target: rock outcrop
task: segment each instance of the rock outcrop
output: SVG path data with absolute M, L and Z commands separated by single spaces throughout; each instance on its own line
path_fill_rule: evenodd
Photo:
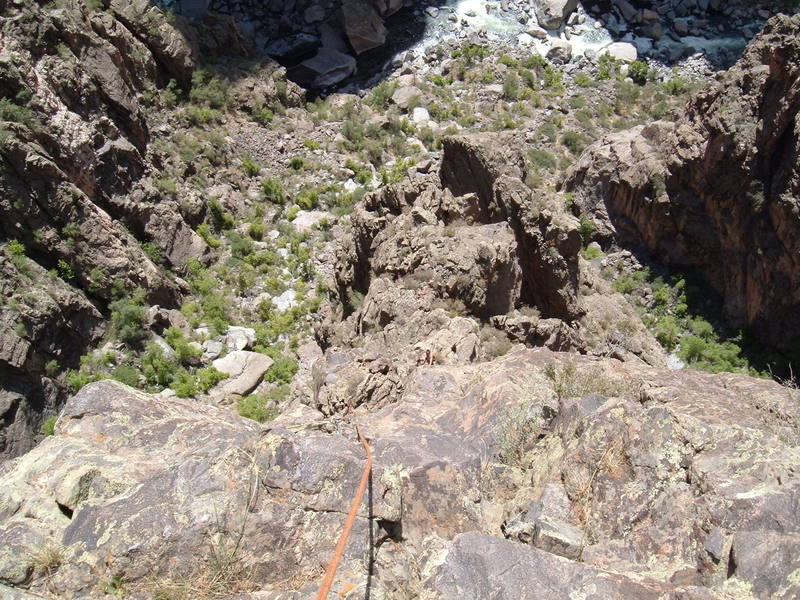
M 341 591 L 370 586 L 375 597 L 450 598 L 522 597 L 602 590 L 605 597 L 722 599 L 734 591 L 742 598 L 793 598 L 800 592 L 796 581 L 798 529 L 798 392 L 742 375 L 662 372 L 645 365 L 520 348 L 481 366 L 417 366 L 408 372 L 401 392 L 380 407 L 360 403 L 360 390 L 351 395 L 359 406 L 352 415 L 369 439 L 375 456 L 371 491 L 361 508 L 333 589 Z M 105 585 L 123 586 L 133 599 L 161 593 L 241 593 L 237 598 L 311 598 L 315 594 L 364 466 L 363 452 L 349 425 L 300 403 L 264 426 L 196 402 L 148 395 L 114 382 L 91 383 L 67 403 L 54 434 L 28 454 L 4 465 L 0 478 L 0 584 L 66 599 L 98 596 Z M 331 364 L 316 375 L 331 385 Z
M 58 379 L 58 364 L 77 364 L 83 349 L 98 341 L 104 330 L 104 319 L 87 298 L 59 278 L 50 274 L 33 261 L 21 256 L 10 256 L 0 252 L 0 296 L 4 300 L 0 312 L 0 425 L 0 456 L 14 456 L 22 454 L 32 448 L 46 418 L 58 414 L 59 400 L 63 400 L 62 383 Z
M 178 307 L 187 284 L 174 274 L 183 272 L 189 260 L 210 261 L 210 247 L 193 229 L 205 218 L 207 197 L 176 183 L 169 175 L 180 171 L 182 179 L 202 175 L 205 188 L 214 189 L 202 170 L 207 155 L 216 156 L 220 167 L 227 154 L 225 138 L 214 139 L 215 147 L 202 156 L 204 130 L 195 138 L 177 132 L 160 98 L 171 95 L 170 107 L 191 91 L 199 53 L 237 52 L 246 58 L 247 46 L 230 19 L 212 15 L 191 25 L 182 17 L 166 14 L 149 0 L 85 2 L 71 0 L 59 3 L 7 2 L 0 29 L 0 244 L 7 246 L 4 258 L 6 301 L 0 308 L 0 321 L 9 324 L 0 358 L 2 413 L 0 458 L 23 452 L 33 445 L 44 418 L 53 414 L 66 397 L 65 371 L 77 368 L 80 357 L 102 336 L 108 302 L 141 289 L 147 302 L 167 308 Z M 283 75 L 278 65 L 266 59 L 256 78 L 229 64 L 231 106 L 273 105 L 279 94 L 274 79 Z M 294 103 L 296 86 L 283 86 L 287 105 Z M 180 143 L 192 145 L 191 151 L 175 152 Z
M 722 295 L 726 315 L 735 325 L 748 326 L 768 341 L 787 342 L 800 333 L 800 248 L 798 244 L 800 181 L 797 156 L 800 151 L 800 134 L 798 130 L 800 63 L 800 17 L 775 16 L 739 61 L 709 89 L 698 94 L 687 106 L 686 116 L 673 123 L 660 122 L 611 135 L 592 145 L 569 172 L 563 189 L 573 193 L 579 208 L 599 223 L 598 238 L 603 243 L 617 242 L 647 249 L 665 263 L 697 270 Z
M 341 81 L 355 72 L 357 56 L 384 44 L 387 37 L 386 19 L 410 3 L 399 0 L 338 0 L 323 2 L 316 0 L 298 0 L 288 4 L 277 2 L 261 2 L 257 0 L 179 0 L 170 4 L 171 8 L 193 19 L 204 17 L 208 12 L 230 15 L 253 40 L 257 49 L 276 58 L 288 67 L 294 79 L 314 88 L 325 88 Z
M 102 304 L 112 299 L 112 290 L 144 289 L 152 302 L 174 307 L 180 299 L 180 287 L 146 255 L 131 232 L 160 245 L 169 264 L 179 268 L 189 257 L 202 257 L 208 248 L 184 221 L 176 203 L 163 199 L 152 189 L 130 193 L 149 168 L 145 156 L 151 136 L 141 97 L 147 86 L 171 78 L 187 82 L 194 67 L 193 43 L 156 13 L 148 1 L 135 2 L 111 2 L 109 13 L 92 10 L 76 2 L 57 8 L 28 2 L 12 2 L 0 27 L 3 50 L 0 54 L 0 90 L 4 96 L 0 180 L 0 238 L 24 244 L 23 270 L 2 281 L 12 287 L 8 295 L 30 293 L 36 297 L 20 314 L 7 302 L 0 310 L 0 320 L 10 324 L 6 336 L 18 331 L 19 343 L 4 345 L 9 350 L 0 359 L 2 393 L 17 398 L 3 407 L 6 443 L 0 455 L 16 454 L 29 449 L 46 413 L 53 413 L 59 400 L 64 400 L 64 383 L 55 374 L 78 364 L 78 359 L 103 331 L 102 319 L 88 297 Z M 48 276 L 39 265 L 58 273 L 62 279 Z M 52 361 L 56 364 L 45 373 L 45 364 Z
M 488 359 L 508 349 L 511 341 L 622 358 L 640 358 L 654 365 L 663 364 L 663 352 L 625 300 L 582 266 L 579 221 L 568 211 L 563 197 L 550 191 L 532 190 L 524 184 L 524 164 L 518 152 L 508 150 L 519 143 L 504 135 L 483 134 L 445 138 L 442 164 L 438 173 L 419 175 L 369 194 L 353 213 L 351 233 L 340 240 L 333 281 L 334 295 L 324 322 L 316 333 L 324 349 L 360 345 L 373 354 L 414 359 L 430 350 L 437 361 L 445 364 Z
M 70 0 L 56 4 L 16 1 L 7 3 L 0 30 L 0 244 L 20 243 L 16 257 L 5 254 L 2 283 L 8 292 L 0 312 L 0 321 L 8 325 L 0 358 L 2 431 L 1 458 L 30 448 L 44 418 L 66 399 L 64 375 L 104 332 L 102 313 L 112 299 L 142 289 L 147 301 L 170 309 L 179 306 L 186 284 L 166 269 L 182 272 L 190 259 L 208 262 L 211 249 L 193 229 L 205 218 L 205 199 L 185 197 L 166 176 L 164 138 L 176 139 L 156 100 L 166 90 L 176 98 L 191 86 L 200 50 L 241 50 L 235 28 L 228 18 L 226 34 L 220 25 L 225 19 L 210 17 L 192 26 L 177 15 L 169 18 L 149 0 L 84 2 Z M 257 84 L 232 86 L 231 101 L 270 103 L 276 96 L 275 83 L 268 78 Z M 196 144 L 183 175 L 197 174 Z M 16 307 L 20 298 L 30 298 L 22 312 Z M 17 261 L 24 269 L 13 268 L 5 257 Z M 224 155 L 224 139 L 213 152 Z M 59 276 L 48 277 L 42 268 Z

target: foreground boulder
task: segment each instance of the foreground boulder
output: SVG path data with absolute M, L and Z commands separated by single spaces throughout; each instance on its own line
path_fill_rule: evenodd
M 707 90 L 698 94 L 688 105 L 686 116 L 673 123 L 659 122 L 608 136 L 591 146 L 569 172 L 563 189 L 572 193 L 581 210 L 597 222 L 599 241 L 646 248 L 667 264 L 697 269 L 722 297 L 726 316 L 737 326 L 750 326 L 756 334 L 771 342 L 788 342 L 800 333 L 800 206 L 800 172 L 797 158 L 800 146 L 797 118 L 800 111 L 800 16 L 777 16 L 771 19 L 737 64 Z
M 352 416 L 369 440 L 375 457 L 371 490 L 360 509 L 333 591 L 342 594 L 369 585 L 376 597 L 467 598 L 567 597 L 593 590 L 605 597 L 658 598 L 795 598 L 800 590 L 793 573 L 798 569 L 800 483 L 797 479 L 800 393 L 770 382 L 733 374 L 673 373 L 631 363 L 518 347 L 504 357 L 476 366 L 418 366 L 406 371 L 400 391 L 379 406 L 357 401 Z M 323 418 L 310 395 L 264 426 L 199 402 L 146 395 L 113 381 L 89 384 L 66 405 L 52 437 L 0 470 L 0 586 L 26 591 L 68 599 L 102 597 L 109 586 L 123 587 L 130 598 L 240 595 L 235 598 L 314 598 L 364 467 L 364 453 L 347 420 Z M 317 367 L 321 387 L 336 386 L 335 363 Z

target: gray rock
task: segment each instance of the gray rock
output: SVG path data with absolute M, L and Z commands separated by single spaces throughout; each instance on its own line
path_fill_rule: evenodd
M 302 71 L 312 87 L 319 88 L 327 87 L 341 81 L 355 72 L 356 66 L 355 58 L 342 52 L 326 47 L 321 47 L 313 57 L 302 62 L 295 71 Z
M 627 42 L 614 42 L 602 49 L 601 53 L 610 55 L 618 60 L 626 62 L 632 62 L 638 59 L 638 53 L 635 45 Z
M 572 56 L 572 46 L 568 41 L 559 39 L 553 39 L 549 50 L 547 51 L 546 58 L 555 64 L 564 64 L 569 62 Z
M 554 30 L 559 28 L 567 17 L 577 8 L 577 0 L 534 0 L 534 8 L 538 23 L 542 27 L 549 30 Z
M 418 98 L 422 95 L 418 87 L 407 85 L 398 88 L 393 94 L 391 98 L 396 105 L 402 108 L 407 108 L 412 101 L 416 98 Z
M 547 31 L 541 27 L 535 26 L 527 28 L 527 33 L 531 36 L 538 39 L 542 40 L 546 40 L 548 37 Z
M 715 528 L 709 533 L 705 543 L 705 550 L 717 563 L 722 559 L 725 548 L 726 537 L 724 532 L 720 527 Z
M 543 516 L 536 519 L 533 545 L 548 552 L 574 560 L 578 560 L 588 540 L 583 531 L 563 520 Z
M 224 342 L 228 349 L 232 351 L 250 349 L 256 341 L 256 334 L 253 328 L 237 326 L 229 326 L 224 336 Z
M 428 110 L 424 107 L 415 107 L 412 112 L 411 120 L 415 123 L 419 124 L 431 122 L 431 118 Z
M 354 50 L 359 54 L 376 47 L 384 44 L 387 32 L 382 19 L 370 4 L 359 0 L 343 0 L 342 9 L 345 32 L 350 43 Z
M 220 392 L 226 395 L 233 394 L 243 396 L 251 392 L 261 381 L 264 374 L 274 362 L 271 358 L 259 353 L 239 350 L 229 353 L 225 357 L 214 360 L 212 364 L 217 369 L 226 374 L 230 377 L 219 384 L 214 391 Z
M 426 584 L 426 590 L 438 598 L 459 598 L 463 600 L 518 600 L 524 598 L 558 598 L 563 596 L 562 591 L 576 597 L 621 598 L 656 600 L 663 597 L 666 587 L 656 584 L 644 584 L 620 575 L 568 560 L 535 548 L 492 537 L 481 533 L 473 532 L 456 536 L 441 564 Z
M 213 339 L 207 340 L 202 345 L 204 351 L 203 358 L 205 361 L 209 361 L 218 358 L 222 353 L 225 346 L 224 341 L 217 338 Z

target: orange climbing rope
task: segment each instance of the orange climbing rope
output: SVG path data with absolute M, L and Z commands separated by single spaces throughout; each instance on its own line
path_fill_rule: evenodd
M 339 539 L 331 561 L 327 568 L 324 580 L 317 596 L 317 600 L 326 600 L 337 569 L 343 554 L 365 491 L 367 487 L 373 459 L 371 450 L 367 441 L 362 435 L 358 425 L 354 426 L 359 439 L 366 452 L 367 462 L 361 478 L 360 483 L 349 512 L 342 532 Z

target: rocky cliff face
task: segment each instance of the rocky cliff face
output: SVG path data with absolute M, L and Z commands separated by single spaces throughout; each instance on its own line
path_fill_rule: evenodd
M 773 18 L 733 69 L 720 76 L 719 81 L 688 104 L 686 116 L 673 123 L 661 122 L 612 135 L 591 146 L 569 173 L 563 189 L 573 193 L 580 208 L 601 224 L 598 238 L 608 244 L 612 239 L 647 249 L 669 264 L 697 269 L 723 297 L 727 316 L 740 325 L 749 326 L 766 339 L 785 342 L 800 333 L 800 284 L 798 199 L 800 188 L 798 115 L 800 100 L 797 91 L 800 74 L 800 46 L 797 34 L 800 19 L 781 16 Z
M 520 143 L 508 135 L 485 134 L 445 138 L 442 165 L 437 173 L 415 175 L 408 181 L 392 185 L 367 196 L 352 215 L 352 234 L 342 238 L 336 261 L 333 300 L 317 336 L 324 347 L 359 344 L 375 351 L 412 359 L 431 350 L 440 362 L 485 360 L 499 353 L 512 340 L 551 348 L 642 359 L 653 364 L 663 364 L 663 352 L 621 296 L 610 293 L 580 259 L 581 242 L 578 220 L 567 211 L 562 198 L 551 192 L 529 189 L 521 180 L 526 176 L 520 154 L 509 149 Z
M 618 109 L 632 82 L 592 87 L 589 59 L 580 59 L 583 83 L 569 88 L 550 64 L 531 60 L 523 99 L 512 56 L 470 73 L 470 83 L 494 81 L 481 114 L 518 110 L 519 128 L 482 120 L 479 133 L 426 132 L 432 151 L 414 165 L 400 158 L 423 132 L 402 121 L 414 108 L 385 108 L 424 84 L 406 73 L 403 88 L 383 87 L 363 100 L 340 96 L 305 109 L 281 107 L 287 128 L 271 126 L 273 97 L 300 98 L 288 84 L 279 92 L 272 67 L 225 62 L 236 82 L 226 88 L 196 70 L 198 52 L 249 51 L 229 19 L 213 16 L 189 28 L 181 19 L 170 22 L 144 2 L 64 2 L 44 5 L 17 2 L 3 24 L 0 203 L 0 410 L 4 434 L 0 451 L 17 457 L 0 464 L 0 595 L 14 600 L 125 597 L 137 600 L 295 600 L 315 598 L 366 461 L 352 424 L 359 424 L 374 454 L 374 468 L 333 588 L 337 597 L 438 600 L 584 597 L 701 600 L 797 598 L 800 567 L 800 391 L 778 383 L 739 375 L 665 370 L 666 356 L 633 307 L 598 274 L 600 262 L 631 257 L 622 251 L 603 257 L 586 244 L 588 216 L 601 244 L 651 247 L 676 265 L 703 267 L 736 311 L 737 276 L 755 287 L 794 281 L 793 211 L 797 185 L 796 76 L 798 19 L 776 18 L 736 69 L 690 103 L 687 118 L 616 134 L 587 150 L 565 182 L 573 198 L 544 185 L 554 179 L 556 158 L 540 147 L 547 131 L 577 120 L 524 120 L 527 100 L 550 119 L 580 108 L 577 93 L 615 94 Z M 44 414 L 55 414 L 63 394 L 63 371 L 104 335 L 106 305 L 115 288 L 140 288 L 155 302 L 174 305 L 186 288 L 195 295 L 184 311 L 140 307 L 156 333 L 147 351 L 119 344 L 101 355 L 115 366 L 113 376 L 161 392 L 153 395 L 108 379 L 87 384 L 65 404 L 50 436 L 28 452 Z M 355 198 L 332 183 L 315 196 L 328 172 L 347 184 L 374 174 L 357 139 L 387 144 L 385 130 L 402 141 L 380 174 L 392 182 Z M 315 342 L 299 333 L 319 305 L 304 295 L 317 265 L 325 274 L 328 296 L 316 315 Z M 228 140 L 209 121 L 268 151 L 229 168 Z M 774 288 L 746 289 L 744 308 L 762 302 L 778 315 L 795 305 L 787 283 L 785 305 Z M 218 196 L 204 232 L 218 264 L 205 269 L 210 250 L 190 226 L 203 222 L 206 196 Z M 191 101 L 169 110 L 152 96 L 175 94 L 193 78 Z M 423 91 L 443 100 L 450 84 L 443 73 Z M 334 111 L 346 134 L 335 144 L 325 111 Z M 737 165 L 738 185 L 723 179 L 725 164 Z M 253 320 L 231 328 L 226 309 Z M 713 263 L 725 257 L 733 266 L 714 276 Z M 369 123 L 356 119 L 358 105 L 370 105 Z M 555 15 L 567 16 L 569 2 L 551 2 Z M 198 97 L 228 95 L 215 109 Z M 52 108 L 51 127 L 35 117 Z M 192 258 L 186 282 L 175 275 Z M 274 171 L 255 160 L 287 163 Z
M 119 290 L 143 288 L 154 302 L 175 305 L 180 290 L 141 249 L 131 232 L 166 248 L 194 248 L 201 255 L 203 243 L 184 223 L 176 205 L 163 202 L 154 194 L 140 191 L 138 197 L 129 195 L 148 169 L 145 157 L 151 136 L 140 96 L 147 86 L 173 78 L 186 82 L 194 64 L 192 44 L 175 29 L 146 25 L 149 3 L 116 3 L 117 16 L 84 8 L 79 2 L 48 10 L 33 2 L 8 2 L 0 31 L 3 47 L 0 57 L 0 89 L 3 99 L 0 181 L 0 237 L 22 243 L 26 257 L 18 257 L 16 263 L 6 259 L 3 285 L 8 287 L 7 301 L 0 311 L 4 325 L 1 367 L 3 386 L 4 454 L 17 454 L 30 448 L 44 418 L 63 397 L 63 383 L 55 380 L 62 368 L 76 365 L 81 353 L 103 333 L 104 323 L 92 301 L 110 301 L 113 284 Z M 41 266 L 56 271 L 62 278 L 48 276 Z M 45 371 L 50 360 L 58 365 Z
M 158 97 L 167 87 L 174 95 L 190 85 L 201 47 L 207 52 L 236 47 L 236 31 L 212 18 L 191 27 L 180 17 L 169 20 L 147 0 L 86 3 L 72 0 L 46 5 L 25 1 L 4 2 L 0 38 L 0 240 L 17 244 L 14 257 L 6 250 L 3 260 L 4 303 L 0 308 L 1 333 L 0 370 L 2 433 L 0 456 L 15 455 L 31 448 L 43 422 L 65 398 L 64 371 L 77 366 L 79 357 L 104 334 L 105 323 L 101 313 L 113 298 L 141 289 L 149 303 L 173 308 L 178 305 L 186 284 L 166 269 L 182 272 L 189 258 L 207 262 L 210 248 L 193 230 L 205 214 L 205 203 L 157 184 L 174 161 L 156 149 L 172 138 L 175 126 L 162 118 Z M 198 174 L 201 168 L 196 145 L 183 172 Z M 263 93 L 264 84 L 245 90 L 251 98 Z M 224 155 L 224 139 L 215 152 Z
M 354 413 L 376 455 L 369 498 L 362 507 L 333 590 L 365 590 L 379 598 L 516 598 L 590 592 L 610 598 L 794 598 L 800 591 L 792 574 L 797 568 L 798 522 L 798 394 L 773 383 L 730 374 L 672 373 L 630 363 L 521 348 L 481 366 L 411 366 L 402 391 L 379 408 Z M 0 476 L 0 584 L 60 598 L 96 597 L 109 587 L 124 588 L 129 597 L 313 598 L 362 470 L 364 455 L 347 421 L 324 419 L 322 413 L 300 403 L 266 427 L 191 401 L 153 397 L 112 382 L 93 383 L 66 404 L 53 436 L 31 452 L 5 466 Z M 342 356 L 318 373 L 328 386 L 343 375 L 349 360 Z M 360 405 L 364 388 L 354 388 L 351 398 Z

